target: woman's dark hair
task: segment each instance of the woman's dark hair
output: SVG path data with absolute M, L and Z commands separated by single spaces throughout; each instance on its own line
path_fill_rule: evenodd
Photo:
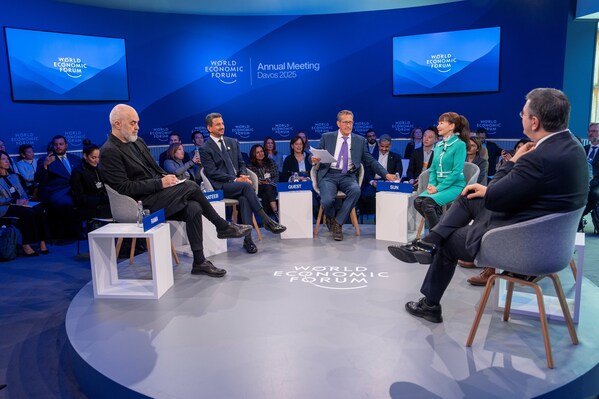
M 265 155 L 269 155 L 267 153 L 266 147 L 266 143 L 268 140 L 272 140 L 273 144 L 273 155 L 277 155 L 276 143 L 274 139 L 271 137 L 269 136 L 264 139 L 263 146 L 262 145 L 264 152 L 265 150 Z
M 410 134 L 410 142 L 414 143 L 414 134 L 416 130 L 420 130 L 422 135 L 423 135 L 425 130 L 423 130 L 420 126 L 419 128 L 418 126 L 413 128 Z M 421 138 L 422 140 L 422 137 Z
M 531 140 L 527 138 L 523 138 L 516 142 L 514 146 L 514 149 L 515 151 L 519 144 L 525 144 L 531 141 Z
M 175 155 L 176 152 L 180 146 L 183 146 L 183 144 L 179 143 L 174 143 L 169 146 L 167 150 L 167 155 L 166 157 L 167 159 L 176 160 Z
M 28 148 L 32 148 L 33 150 L 33 146 L 30 144 L 23 144 L 19 146 L 18 154 L 19 153 L 21 155 L 25 153 L 25 152 Z
M 479 155 L 482 148 L 482 140 L 481 142 L 480 138 L 476 137 L 472 136 L 474 137 L 470 137 L 469 140 L 470 141 L 474 142 L 476 144 L 477 148 L 476 154 Z M 471 143 L 468 143 L 468 145 L 467 149 L 469 148 L 469 144 Z
M 10 156 L 6 151 L 0 150 L 0 156 L 2 155 L 6 155 L 9 159 L 10 161 Z
M 468 148 L 470 136 L 470 129 L 468 120 L 462 115 L 460 115 L 454 112 L 446 112 L 441 115 L 438 119 L 439 121 L 443 121 L 454 124 L 454 133 L 458 133 L 460 138 L 466 145 Z
M 294 150 L 293 147 L 294 143 L 298 141 L 298 140 L 302 141 L 303 147 L 303 151 L 305 151 L 305 146 L 301 137 L 297 135 L 291 139 L 290 142 L 290 154 L 294 154 Z
M 269 158 L 266 156 L 266 152 L 263 146 L 259 144 L 256 144 L 251 147 L 249 154 L 250 163 L 251 163 L 257 166 L 262 166 L 262 164 Z M 266 157 L 262 160 L 258 160 L 256 157 L 256 152 L 258 148 L 262 148 L 263 151 Z
M 100 150 L 100 147 L 97 145 L 90 142 L 91 143 L 89 143 L 83 147 L 82 152 L 85 155 L 89 156 L 92 152 L 96 150 Z

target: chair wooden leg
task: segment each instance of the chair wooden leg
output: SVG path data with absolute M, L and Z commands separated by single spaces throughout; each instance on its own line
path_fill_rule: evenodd
M 119 237 L 117 240 L 115 251 L 116 251 L 116 255 L 117 259 L 123 242 L 123 237 Z
M 318 236 L 319 229 L 322 217 L 323 217 L 323 207 L 321 206 L 320 205 L 319 209 L 314 230 L 314 236 Z
M 136 238 L 132 238 L 132 240 L 130 252 L 129 263 L 132 265 L 134 263 L 134 259 L 136 243 Z
M 354 207 L 350 213 L 350 217 L 352 224 L 354 227 L 356 231 L 356 235 L 359 236 L 360 236 L 360 230 L 357 218 L 357 216 L 355 208 Z
M 577 269 L 576 264 L 574 260 L 574 258 L 572 258 L 570 262 L 570 267 L 572 271 L 574 279 L 576 280 L 577 276 Z
M 256 231 L 259 241 L 263 240 L 262 239 L 262 237 L 261 232 L 254 214 L 252 212 L 252 219 L 253 225 Z
M 497 275 L 492 275 L 488 280 L 486 286 L 483 296 L 479 305 L 479 308 L 475 316 L 467 341 L 466 346 L 471 348 L 476 333 L 481 319 L 493 286 L 494 281 Z
M 181 264 L 180 263 L 178 256 L 172 243 L 171 244 L 171 251 L 176 264 L 177 265 Z
M 235 204 L 233 205 L 232 206 L 232 215 L 231 219 L 232 223 L 237 223 L 238 214 L 237 205 Z
M 508 280 L 507 283 L 507 291 L 505 303 L 504 307 L 503 320 L 504 321 L 508 321 L 511 309 L 511 306 L 514 288 L 514 282 Z
M 419 225 L 416 235 L 415 239 L 419 239 L 421 234 L 424 227 L 425 219 L 422 217 L 420 222 Z
M 151 266 L 152 262 L 150 246 L 150 239 L 148 238 L 146 238 L 147 254 L 148 252 L 149 263 Z
M 538 305 L 539 311 L 539 316 L 541 323 L 543 337 L 546 354 L 548 368 L 553 369 L 554 367 L 551 348 L 550 339 L 548 332 L 548 325 L 543 296 L 540 286 L 536 284 L 524 284 L 529 285 L 534 287 L 537 298 Z
M 576 345 L 579 343 L 576 331 L 574 327 L 572 319 L 566 299 L 563 291 L 559 277 L 557 274 L 552 274 L 548 276 L 553 282 L 555 288 L 556 294 L 559 300 L 569 333 L 573 344 Z

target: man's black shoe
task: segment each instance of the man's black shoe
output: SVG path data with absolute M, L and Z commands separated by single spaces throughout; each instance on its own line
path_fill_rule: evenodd
M 217 230 L 217 236 L 219 239 L 234 238 L 242 237 L 246 236 L 252 232 L 252 226 L 240 224 L 229 223 L 226 229 L 222 230 Z
M 500 274 L 507 276 L 516 278 L 524 280 L 528 282 L 535 282 L 535 283 L 544 277 L 542 276 L 525 275 L 506 271 L 504 271 Z
M 252 254 L 257 252 L 258 250 L 256 246 L 252 240 L 244 240 L 243 247 L 248 253 Z
M 282 225 L 271 219 L 267 221 L 264 224 L 265 229 L 269 231 L 274 234 L 280 234 L 286 230 L 286 227 Z
M 194 263 L 192 267 L 191 274 L 197 275 L 202 274 L 207 275 L 213 277 L 223 277 L 227 273 L 226 270 L 215 267 L 210 261 L 206 260 L 203 263 L 199 264 Z
M 401 246 L 393 245 L 388 247 L 389 252 L 396 258 L 407 263 L 413 263 L 430 264 L 436 251 L 436 245 L 425 242 L 421 240 L 415 240 L 410 243 Z
M 411 301 L 406 303 L 405 308 L 407 312 L 414 316 L 418 317 L 423 318 L 428 321 L 435 323 L 440 323 L 443 321 L 442 316 L 442 310 L 440 304 L 434 305 L 429 305 L 426 303 L 426 299 L 427 298 L 423 297 L 416 302 Z

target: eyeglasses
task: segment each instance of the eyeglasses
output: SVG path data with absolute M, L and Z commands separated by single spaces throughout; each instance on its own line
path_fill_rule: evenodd
M 352 121 L 340 121 L 341 124 L 349 125 L 353 125 L 355 123 Z
M 521 111 L 520 110 L 519 115 L 522 119 L 525 117 L 526 117 L 530 118 L 534 116 L 535 115 L 525 115 L 523 111 Z

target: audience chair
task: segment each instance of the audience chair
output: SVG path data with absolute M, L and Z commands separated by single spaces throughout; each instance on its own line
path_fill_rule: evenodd
M 237 207 L 240 202 L 236 199 L 228 198 L 224 198 L 225 206 L 232 208 L 232 215 L 231 220 L 233 223 L 237 223 L 238 211 Z M 210 181 L 206 176 L 203 168 L 200 168 L 200 174 L 206 191 L 215 191 Z M 252 186 L 257 194 L 258 184 L 258 179 L 256 175 L 248 169 L 248 175 L 252 181 Z M 261 232 L 254 214 L 252 212 L 252 222 L 257 234 L 259 240 L 261 241 L 262 237 Z
M 476 164 L 465 162 L 464 164 L 463 173 L 466 181 L 466 185 L 473 184 L 477 182 L 478 177 L 480 173 L 480 169 Z M 417 194 L 419 194 L 425 190 L 428 185 L 429 180 L 430 176 L 430 170 L 428 169 L 421 173 L 418 179 L 418 187 Z M 425 221 L 424 217 L 422 217 L 415 238 L 419 239 L 423 229 Z M 451 204 L 451 202 L 442 206 L 443 212 L 446 212 Z
M 310 175 L 312 182 L 314 191 L 320 195 L 320 191 L 318 186 L 318 182 L 317 173 L 320 164 L 316 164 L 311 168 Z M 326 223 L 326 215 L 324 215 L 324 210 L 321 204 L 318 213 L 316 220 L 316 224 L 314 230 L 314 236 L 318 236 L 319 228 L 321 223 Z M 361 235 L 357 217 L 355 206 L 351 211 L 350 216 L 351 222 L 356 231 L 356 235 L 359 236 Z M 360 164 L 360 168 L 358 174 L 358 184 L 360 188 L 364 177 L 364 166 Z M 346 198 L 346 194 L 341 191 L 338 191 L 335 198 L 342 200 Z
M 119 193 L 112 189 L 109 185 L 105 184 L 109 199 L 110 207 L 113 218 L 114 221 L 118 223 L 137 223 L 137 203 L 133 198 Z M 129 260 L 130 264 L 133 264 L 133 261 L 135 252 L 136 238 L 132 238 L 132 241 Z M 119 237 L 117 240 L 116 251 L 118 257 L 123 240 L 123 237 Z M 171 242 L 171 250 L 176 264 L 179 265 L 179 258 Z M 150 241 L 149 237 L 146 241 L 149 256 Z
M 507 293 L 503 317 L 503 321 L 508 321 L 514 287 L 515 283 L 533 288 L 536 294 L 548 368 L 554 367 L 542 290 L 537 283 L 542 277 L 550 277 L 553 283 L 573 345 L 578 345 L 578 339 L 560 281 L 557 273 L 568 266 L 574 252 L 576 232 L 583 208 L 570 212 L 552 214 L 507 226 L 492 229 L 483 236 L 480 249 L 474 262 L 480 267 L 492 267 L 504 270 L 504 274 L 495 274 L 489 278 L 467 340 L 466 346 L 471 347 L 488 299 L 495 280 L 500 279 L 507 281 Z

